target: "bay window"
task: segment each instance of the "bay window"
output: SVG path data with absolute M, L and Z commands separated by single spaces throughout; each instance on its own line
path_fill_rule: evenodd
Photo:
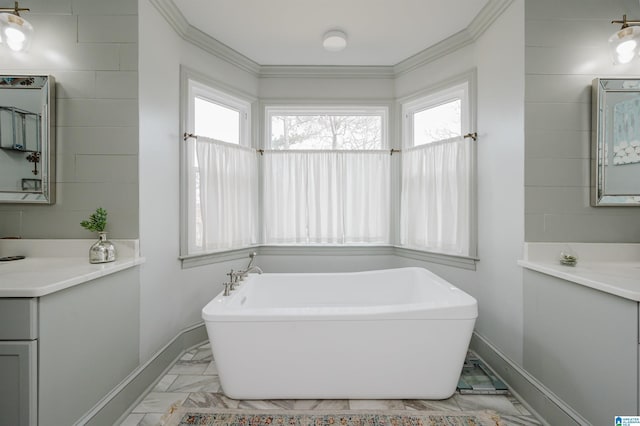
M 386 134 L 388 112 L 386 108 L 341 108 L 266 107 L 266 141 L 263 162 L 263 244 L 390 244 L 390 159 Z
M 187 91 L 185 129 L 191 136 L 185 136 L 183 154 L 183 168 L 185 172 L 186 188 L 183 192 L 183 236 L 182 249 L 183 255 L 194 255 L 249 246 L 258 243 L 257 225 L 258 221 L 258 167 L 255 150 L 250 145 L 250 101 L 219 90 L 193 79 L 186 79 Z
M 463 256 L 475 256 L 475 229 L 474 178 L 475 152 L 474 141 L 463 136 L 471 131 L 472 125 L 471 120 L 470 81 L 465 81 L 429 93 L 402 104 L 403 136 L 400 242 L 402 246 L 434 252 Z
M 251 107 L 253 99 L 183 75 L 183 126 L 184 130 L 181 252 L 183 257 L 226 251 L 256 245 L 354 245 L 393 246 L 425 252 L 471 258 L 476 256 L 475 195 L 475 142 L 464 136 L 473 130 L 473 72 L 447 84 L 400 101 L 401 140 L 394 144 L 389 141 L 389 106 L 327 106 L 271 104 L 265 106 L 261 142 L 251 140 Z

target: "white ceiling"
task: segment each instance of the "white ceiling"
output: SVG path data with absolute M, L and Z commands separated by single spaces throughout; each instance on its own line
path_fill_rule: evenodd
M 386 66 L 395 65 L 452 35 L 466 28 L 489 0 L 246 0 L 172 0 L 189 24 L 252 60 L 261 65 L 369 65 Z M 346 50 L 338 52 L 325 52 L 322 46 L 322 35 L 330 29 L 339 29 L 347 33 L 348 43 Z

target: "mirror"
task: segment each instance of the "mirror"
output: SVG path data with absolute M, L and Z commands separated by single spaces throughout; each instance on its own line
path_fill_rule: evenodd
M 591 149 L 591 206 L 640 206 L 640 79 L 618 78 L 601 79 L 595 78 L 592 85 L 592 126 Z
M 0 203 L 28 203 L 51 204 L 55 203 L 55 129 L 55 100 L 54 96 L 55 84 L 53 77 L 49 76 L 21 75 L 0 75 Z

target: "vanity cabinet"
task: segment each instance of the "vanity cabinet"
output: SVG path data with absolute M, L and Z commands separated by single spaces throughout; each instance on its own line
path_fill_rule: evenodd
M 28 298 L 14 297 L 0 297 L 0 426 L 73 425 L 92 410 L 99 410 L 100 401 L 132 372 L 139 364 L 139 267 L 134 267 L 37 297 Z
M 585 420 L 578 423 L 597 425 L 613 424 L 614 416 L 637 416 L 639 412 L 639 309 L 637 301 L 615 295 L 556 277 L 524 269 L 524 368 L 534 376 L 545 387 Z
M 37 425 L 37 353 L 38 349 L 37 332 L 37 302 L 35 298 L 18 298 L 14 299 L 0 299 L 0 426 L 24 426 Z

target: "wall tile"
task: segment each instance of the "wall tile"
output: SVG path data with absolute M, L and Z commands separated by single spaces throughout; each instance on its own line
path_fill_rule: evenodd
M 119 70 L 120 53 L 118 44 L 74 44 L 61 49 L 56 47 L 52 48 L 40 45 L 32 46 L 28 53 L 18 54 L 7 49 L 0 49 L 0 68 L 4 74 L 22 72 L 54 74 L 58 71 L 64 71 Z
M 525 214 L 542 214 L 546 213 L 567 214 L 571 213 L 580 214 L 584 214 L 593 213 L 593 209 L 590 205 L 590 187 L 549 187 L 527 186 L 525 189 Z
M 618 29 L 620 29 L 609 23 L 613 18 L 608 20 L 596 19 L 588 21 L 572 19 L 534 20 L 529 20 L 525 22 L 526 46 L 551 47 L 555 47 L 568 46 L 572 48 L 581 47 L 597 47 L 602 49 L 606 48 L 609 36 Z
M 0 238 L 5 237 L 11 237 L 22 236 L 21 232 L 22 226 L 22 211 L 19 210 L 15 211 L 9 210 L 5 210 L 0 206 Z
M 80 222 L 88 218 L 98 206 L 103 206 L 108 212 L 107 232 L 109 238 L 137 238 L 137 202 L 132 204 L 129 208 L 121 209 L 98 202 L 87 204 L 88 208 L 84 209 L 68 210 L 57 205 L 43 207 L 43 209 L 25 211 L 25 222 L 31 225 L 23 227 L 22 238 L 95 238 L 96 234 L 86 230 L 80 226 Z M 130 199 L 137 200 L 137 193 Z M 64 235 L 59 231 L 64 229 Z M 55 226 L 50 225 L 55 222 Z
M 130 44 L 121 44 L 119 51 L 119 58 L 120 64 L 119 69 L 123 71 L 133 71 L 138 70 L 138 46 Z
M 589 159 L 590 155 L 591 131 L 561 130 L 548 130 L 543 126 L 541 130 L 529 129 L 525 134 L 527 142 L 525 146 L 525 157 L 530 158 L 578 158 Z
M 134 15 L 96 15 L 82 15 L 78 17 L 78 41 L 81 43 L 137 43 L 137 26 L 138 18 Z
M 525 214 L 525 241 L 545 241 L 544 230 L 544 214 Z
M 539 158 L 526 158 L 525 163 L 525 186 L 532 186 L 571 187 L 584 187 L 589 186 L 589 171 L 590 161 L 586 159 Z
M 76 176 L 76 182 L 111 183 L 137 183 L 138 179 L 137 156 L 125 155 L 77 155 L 75 160 Z
M 137 143 L 138 137 L 138 131 L 137 127 L 57 127 L 57 151 L 58 155 L 91 154 L 113 154 L 136 155 L 138 151 Z
M 545 229 L 542 241 L 556 242 L 561 241 L 576 241 L 575 236 L 579 236 L 581 242 L 596 242 L 637 243 L 638 215 L 634 208 L 619 207 L 626 210 L 620 214 L 611 214 L 605 211 L 589 214 L 578 215 L 574 214 L 549 214 L 545 215 Z M 620 233 L 620 228 L 627 231 Z
M 579 131 L 590 131 L 591 127 L 591 106 L 587 103 L 531 103 L 527 102 L 525 105 L 525 132 L 541 128 L 547 131 L 564 131 L 568 130 Z
M 569 103 L 591 103 L 591 87 L 593 79 L 599 76 L 594 75 L 557 75 L 531 74 L 526 76 L 525 87 L 525 95 L 528 102 L 546 102 Z
M 57 164 L 56 173 L 56 183 L 71 183 L 76 182 L 76 155 L 70 154 L 72 155 L 66 154 L 68 155 L 56 155 L 56 166 Z
M 632 74 L 637 64 L 627 64 L 623 66 L 614 66 L 610 55 L 607 50 L 595 47 L 545 47 L 525 46 L 525 56 L 526 70 L 527 74 L 572 74 L 595 75 L 606 75 L 611 76 Z
M 88 217 L 99 205 L 108 209 L 115 235 L 110 237 L 133 238 L 138 237 L 138 170 L 137 163 L 138 141 L 137 64 L 137 0 L 30 0 L 29 20 L 36 26 L 36 36 L 29 52 L 21 54 L 0 48 L 0 72 L 4 74 L 13 73 L 34 73 L 51 74 L 56 78 L 57 98 L 57 185 L 56 205 L 22 205 L 17 208 L 0 206 L 0 234 L 16 234 L 32 238 L 91 238 L 91 234 L 80 227 L 79 222 Z
M 71 0 L 72 9 L 74 14 L 79 15 L 137 15 L 138 6 L 137 1 L 131 0 Z
M 613 65 L 606 40 L 618 28 L 609 21 L 621 18 L 623 13 L 640 17 L 640 6 L 636 0 L 537 0 L 525 2 L 525 112 L 525 241 L 583 241 L 596 242 L 629 241 L 628 219 L 621 220 L 633 215 L 638 221 L 638 212 L 622 208 L 593 208 L 589 205 L 591 125 L 591 83 L 596 76 L 638 76 L 638 62 L 620 66 Z
M 98 206 L 102 206 L 109 209 L 128 209 L 130 205 L 137 204 L 137 183 L 60 183 L 56 188 L 60 188 L 61 198 L 58 208 L 63 208 L 66 210 L 94 210 Z
M 48 0 L 44 2 L 30 2 L 26 6 L 31 10 L 28 12 L 29 18 L 27 18 L 31 23 L 31 16 L 38 14 L 54 15 L 57 14 L 66 14 L 71 15 L 72 11 L 71 4 L 71 0 Z
M 96 81 L 96 97 L 105 99 L 110 98 L 133 99 L 137 99 L 138 91 L 138 73 L 134 71 L 102 71 L 97 72 Z
M 137 126 L 137 119 L 138 115 L 137 108 L 137 100 L 83 99 L 57 99 L 57 121 L 58 125 L 63 126 L 81 127 L 84 126 L 112 126 L 116 127 L 127 126 Z
M 533 1 L 525 1 L 525 17 L 528 19 L 532 17 L 552 20 L 555 19 L 573 19 L 577 20 L 592 19 L 613 20 L 619 14 L 622 19 L 622 14 L 631 12 L 622 2 L 618 1 L 586 0 L 537 0 Z M 634 7 L 637 9 L 637 2 Z
M 54 75 L 53 75 L 56 81 L 56 98 L 94 98 L 96 90 L 96 75 L 95 71 L 56 71 Z
M 37 46 L 50 49 L 55 47 L 57 49 L 63 49 L 77 41 L 77 17 L 70 14 L 54 15 L 45 14 L 41 15 L 33 15 L 30 13 L 24 17 L 34 26 L 34 37 L 30 52 Z

